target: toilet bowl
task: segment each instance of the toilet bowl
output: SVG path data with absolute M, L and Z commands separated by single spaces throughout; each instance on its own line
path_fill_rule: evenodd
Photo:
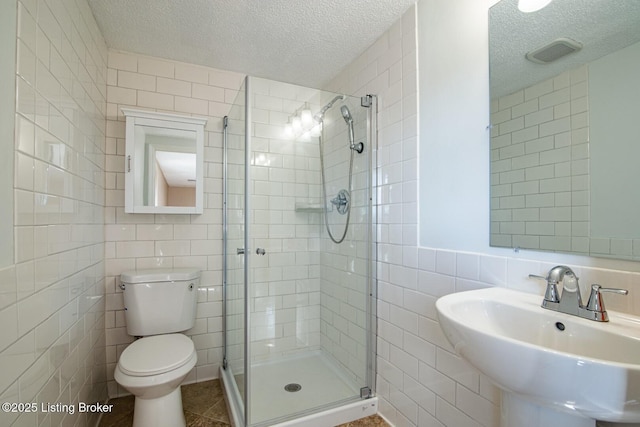
M 169 334 L 142 338 L 133 343 L 123 351 L 113 376 L 117 382 L 135 395 L 133 427 L 159 426 L 176 427 L 185 426 L 185 420 L 182 408 L 180 385 L 196 363 L 197 359 L 196 351 L 191 339 L 182 334 Z
M 180 385 L 197 363 L 197 355 L 193 341 L 188 336 L 178 333 L 192 328 L 195 322 L 195 311 L 200 272 L 196 270 L 177 269 L 175 270 L 147 270 L 122 273 L 121 278 L 124 295 L 126 324 L 129 335 L 141 337 L 132 343 L 122 352 L 114 372 L 114 380 L 135 396 L 133 427 L 182 427 L 186 425 L 182 404 Z

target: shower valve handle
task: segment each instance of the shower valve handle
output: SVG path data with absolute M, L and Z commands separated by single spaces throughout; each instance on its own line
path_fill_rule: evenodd
M 265 249 L 261 248 L 257 248 L 256 250 L 256 254 L 259 255 L 265 255 L 266 252 Z

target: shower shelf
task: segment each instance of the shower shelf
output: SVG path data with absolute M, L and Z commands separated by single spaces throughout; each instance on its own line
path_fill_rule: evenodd
M 295 205 L 295 211 L 298 212 L 321 213 L 324 211 L 324 206 L 320 203 L 300 202 L 296 202 Z

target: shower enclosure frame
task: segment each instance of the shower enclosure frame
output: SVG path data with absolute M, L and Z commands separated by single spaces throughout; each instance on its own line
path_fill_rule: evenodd
M 378 204 L 376 199 L 378 182 L 377 165 L 378 143 L 377 136 L 377 96 L 367 94 L 361 98 L 361 106 L 367 108 L 366 136 L 370 152 L 368 186 L 368 206 L 370 222 L 367 226 L 366 244 L 369 248 L 367 268 L 366 341 L 366 385 L 360 389 L 360 401 L 352 399 L 348 402 L 339 401 L 322 408 L 317 408 L 301 413 L 290 414 L 292 418 L 282 420 L 284 425 L 295 425 L 295 418 L 302 417 L 306 419 L 324 411 L 335 414 L 342 405 L 363 401 L 374 397 L 376 374 L 377 304 L 377 226 Z M 243 386 L 244 390 L 244 403 L 242 409 L 236 399 L 228 399 L 227 404 L 231 413 L 232 424 L 237 427 L 252 426 L 265 426 L 264 422 L 256 424 L 248 424 L 251 419 L 250 412 L 252 396 L 251 389 L 251 313 L 250 309 L 251 257 L 252 252 L 249 226 L 252 222 L 251 184 L 252 128 L 252 77 L 246 76 L 244 87 L 244 222 L 245 226 L 243 255 L 244 259 L 244 368 Z M 228 233 L 228 159 L 227 154 L 228 132 L 228 116 L 223 117 L 223 210 L 222 214 L 223 224 L 222 324 L 223 332 L 223 361 L 220 373 L 224 389 L 228 389 L 233 380 L 225 376 L 227 368 L 227 294 L 228 267 L 227 258 L 230 254 L 227 249 Z M 352 405 L 351 414 L 357 414 L 365 410 L 366 405 L 359 405 L 356 412 L 356 406 Z M 377 407 L 377 399 L 371 399 L 376 402 L 368 406 Z

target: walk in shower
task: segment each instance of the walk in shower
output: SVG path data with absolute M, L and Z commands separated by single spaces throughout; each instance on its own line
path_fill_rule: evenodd
M 296 420 L 305 419 L 304 425 L 332 425 L 375 412 L 376 399 L 372 397 L 375 375 L 375 207 L 373 190 L 376 146 L 375 136 L 376 96 L 354 97 L 247 76 L 224 124 L 224 360 L 221 375 L 234 422 L 238 426 L 302 425 Z M 318 415 L 332 418 L 318 421 Z

